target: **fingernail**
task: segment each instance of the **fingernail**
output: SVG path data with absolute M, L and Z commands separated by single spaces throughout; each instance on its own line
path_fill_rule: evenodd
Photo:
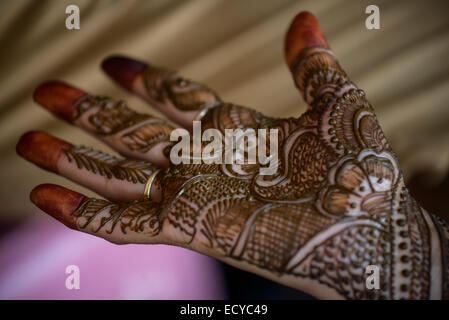
M 285 44 L 285 54 L 287 62 L 290 68 L 293 66 L 296 58 L 301 52 L 305 48 L 316 46 L 323 46 L 330 47 L 323 35 L 316 17 L 308 11 L 302 11 L 294 18 L 286 35 Z
M 44 169 L 57 173 L 58 171 L 57 165 L 62 151 L 72 146 L 71 144 L 40 131 L 30 131 L 21 136 L 17 144 L 16 149 L 17 152 L 20 156 Z
M 121 56 L 112 56 L 105 59 L 102 63 L 102 69 L 111 77 L 122 86 L 131 91 L 133 82 L 137 75 L 143 72 L 146 68 L 147 64 L 136 60 Z
M 39 104 L 47 109 L 59 117 L 69 122 L 73 120 L 77 113 L 74 103 L 87 94 L 87 93 L 64 83 L 59 81 L 51 81 L 42 84 L 34 91 L 34 100 Z
M 76 224 L 76 219 L 72 214 L 83 202 L 89 199 L 83 195 L 60 186 L 51 184 L 42 184 L 33 189 L 30 194 L 30 200 L 40 209 L 72 229 L 77 229 Z

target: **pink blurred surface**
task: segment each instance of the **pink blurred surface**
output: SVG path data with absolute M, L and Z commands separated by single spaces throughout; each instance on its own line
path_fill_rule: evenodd
M 30 220 L 3 237 L 0 241 L 0 299 L 221 299 L 226 298 L 221 271 L 217 262 L 210 258 L 185 249 L 163 245 L 115 245 L 90 235 L 70 230 L 52 219 Z M 80 271 L 80 289 L 67 289 L 65 283 L 67 278 L 66 269 L 68 265 L 77 265 Z

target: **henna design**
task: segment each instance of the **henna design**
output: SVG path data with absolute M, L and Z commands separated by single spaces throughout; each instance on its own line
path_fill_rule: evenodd
M 217 94 L 205 86 L 196 82 L 180 77 L 176 72 L 166 69 L 148 66 L 143 75 L 144 83 L 149 96 L 157 102 L 164 103 L 168 100 L 178 109 L 182 111 L 191 111 L 213 106 L 221 101 Z
M 390 287 L 388 284 L 390 269 L 390 243 L 388 237 L 388 233 L 384 231 L 366 224 L 360 224 L 351 228 L 347 228 L 334 236 L 329 238 L 318 246 L 311 250 L 304 258 L 302 262 L 291 270 L 291 273 L 297 276 L 315 279 L 324 284 L 334 289 L 343 296 L 354 299 L 385 299 L 391 297 Z M 365 267 L 371 264 L 380 267 L 380 290 L 366 290 L 365 277 Z
M 223 103 L 209 110 L 201 121 L 205 129 L 214 127 L 222 131 L 231 128 L 279 128 L 279 172 L 274 176 L 260 177 L 255 169 L 242 166 L 234 171 L 218 165 L 198 165 L 176 166 L 168 169 L 162 183 L 165 189 L 163 216 L 183 235 L 184 243 L 195 242 L 217 251 L 224 256 L 250 263 L 279 275 L 285 274 L 314 279 L 349 299 L 428 299 L 448 296 L 449 229 L 446 224 L 424 211 L 408 193 L 396 158 L 363 91 L 358 89 L 344 73 L 329 50 L 320 46 L 304 50 L 296 64 L 295 81 L 311 107 L 300 119 L 271 119 L 239 106 Z M 367 290 L 365 268 L 373 264 L 380 268 L 380 290 Z M 444 270 L 442 278 L 438 280 L 437 268 Z
M 209 108 L 203 117 L 201 122 L 203 131 L 210 129 L 220 130 L 223 138 L 222 143 L 226 143 L 225 138 L 227 129 L 252 129 L 257 135 L 257 129 L 262 128 L 275 121 L 275 119 L 265 116 L 258 112 L 248 108 L 229 103 L 223 103 L 211 108 Z M 260 164 L 256 163 L 252 164 L 246 164 L 235 166 L 232 164 L 227 164 L 224 160 L 223 162 L 221 171 L 232 177 L 241 178 L 251 178 L 258 172 Z M 267 151 L 269 148 L 269 137 L 266 137 L 267 143 Z
M 430 294 L 429 289 L 430 280 L 429 278 L 431 261 L 430 260 L 431 255 L 430 240 L 430 231 L 423 216 L 422 210 L 413 199 L 407 196 L 407 189 L 403 189 L 403 193 L 400 207 L 407 212 L 408 227 L 408 231 L 401 231 L 400 236 L 405 236 L 409 234 L 411 242 L 411 246 L 410 255 L 403 255 L 397 258 L 403 263 L 407 263 L 411 261 L 410 269 L 404 269 L 403 275 L 407 275 L 410 271 L 412 274 L 410 288 L 409 286 L 410 296 L 414 299 L 426 299 Z
M 220 101 L 217 95 L 205 86 L 182 78 L 170 71 L 148 67 L 144 74 L 144 82 L 149 95 L 156 103 L 171 104 L 182 112 L 206 108 L 202 118 L 202 129 L 217 128 L 223 133 L 228 129 L 279 129 L 278 144 L 280 148 L 277 173 L 271 176 L 258 175 L 259 164 L 228 165 L 206 164 L 172 165 L 158 176 L 154 182 L 162 188 L 161 202 L 146 201 L 117 204 L 95 199 L 84 201 L 73 214 L 79 229 L 94 233 L 138 233 L 152 237 L 160 233 L 163 226 L 169 230 L 169 242 L 201 250 L 258 267 L 280 277 L 287 276 L 298 279 L 311 279 L 348 299 L 422 299 L 449 298 L 449 228 L 446 222 L 422 209 L 408 193 L 398 161 L 378 123 L 375 114 L 364 93 L 351 82 L 328 48 L 316 46 L 302 51 L 293 65 L 294 80 L 310 107 L 299 119 L 273 119 L 244 107 Z M 106 98 L 87 96 L 77 102 L 78 119 L 83 117 L 96 135 L 117 137 L 131 150 L 146 152 L 159 142 L 166 142 L 173 127 L 160 120 L 134 112 L 122 102 L 115 103 Z M 69 161 L 76 163 L 78 167 L 111 178 L 145 183 L 154 168 L 145 162 L 125 161 L 82 147 L 73 147 L 64 151 Z M 366 287 L 366 267 L 371 265 L 380 267 L 380 289 L 370 290 Z
M 133 130 L 130 132 L 123 135 L 122 139 L 129 149 L 139 151 L 145 153 L 159 143 L 169 141 L 170 134 L 174 127 L 170 125 L 166 122 L 160 119 L 154 118 L 150 118 L 146 123 L 146 124 Z
M 279 160 L 278 167 L 279 175 L 271 176 L 256 176 L 253 192 L 260 198 L 269 201 L 294 202 L 302 202 L 306 200 L 310 200 L 313 195 L 324 186 L 327 172 L 336 159 L 335 155 L 321 142 L 313 130 L 301 128 L 298 128 L 286 134 L 287 138 L 282 145 L 282 151 L 279 156 Z
M 231 256 L 238 258 L 280 274 L 285 273 L 287 265 L 298 249 L 304 245 L 313 235 L 327 227 L 333 223 L 333 219 L 322 216 L 317 216 L 316 210 L 313 208 L 313 204 L 309 202 L 296 205 L 267 204 L 260 209 L 253 212 L 245 227 L 242 231 L 242 236 L 239 240 L 239 244 L 243 242 L 241 246 L 237 246 Z
M 79 118 L 84 114 L 88 112 L 90 113 L 88 119 L 91 125 L 95 128 L 95 132 L 100 135 L 108 135 L 117 133 L 144 120 L 148 120 L 149 116 L 140 114 L 130 109 L 124 101 L 115 102 L 106 97 L 86 95 L 76 103 L 77 109 L 77 115 L 74 120 Z
M 324 215 L 345 216 L 368 216 L 376 220 L 383 220 L 391 211 L 391 188 L 396 185 L 399 178 L 399 170 L 394 157 L 390 154 L 386 152 L 378 154 L 370 150 L 365 150 L 356 157 L 349 155 L 340 159 L 337 165 L 332 168 L 329 172 L 329 177 L 328 186 L 321 191 L 317 199 L 316 205 L 319 211 Z
M 443 264 L 442 271 L 443 275 L 442 284 L 442 291 L 443 289 L 442 298 L 445 299 L 449 299 L 449 224 L 439 216 L 431 216 L 434 220 L 434 222 L 439 232 L 440 240 L 441 238 L 441 244 L 442 248 L 441 248 L 443 256 Z
M 207 212 L 211 206 L 218 205 L 217 202 L 225 201 L 220 205 L 233 205 L 241 199 L 245 199 L 249 197 L 249 183 L 246 181 L 222 176 L 210 175 L 200 175 L 185 181 L 181 187 L 183 193 L 176 193 L 169 201 L 170 205 L 162 213 L 163 216 L 167 216 L 171 224 L 182 231 L 188 238 L 188 242 L 192 241 L 194 236 L 197 232 L 197 223 L 202 215 L 201 212 Z
M 201 118 L 203 131 L 214 127 L 224 133 L 228 129 L 278 129 L 278 172 L 271 176 L 258 175 L 261 164 L 204 164 L 173 165 L 156 176 L 153 184 L 162 190 L 160 203 L 149 200 L 115 204 L 104 200 L 90 199 L 59 187 L 45 185 L 32 193 L 33 202 L 69 226 L 110 238 L 133 234 L 128 240 L 145 242 L 145 237 L 164 236 L 167 243 L 178 244 L 209 254 L 255 266 L 276 276 L 297 280 L 293 285 L 302 289 L 302 278 L 311 279 L 343 297 L 351 299 L 449 299 L 449 227 L 446 222 L 422 209 L 408 193 L 398 161 L 391 148 L 364 93 L 347 76 L 328 47 L 314 18 L 309 13 L 300 13 L 287 34 L 286 57 L 296 85 L 310 108 L 298 119 L 274 119 L 242 106 L 221 101 L 217 94 L 202 84 L 180 77 L 177 73 L 121 57 L 109 58 L 103 68 L 128 90 L 135 91 L 132 84 L 142 80 L 149 100 L 175 120 L 187 126 L 192 117 Z M 159 143 L 164 143 L 164 156 L 170 153 L 169 136 L 174 127 L 162 120 L 133 111 L 123 102 L 90 95 L 61 83 L 47 83 L 35 91 L 35 100 L 60 117 L 83 126 L 123 153 L 138 156 L 134 151 L 146 153 Z M 33 154 L 53 150 L 34 163 L 58 173 L 57 162 L 62 149 L 67 159 L 78 167 L 108 178 L 144 184 L 156 168 L 145 162 L 123 160 L 83 147 L 77 147 L 39 135 L 25 137 L 18 153 L 33 158 Z M 365 286 L 366 266 L 379 266 L 380 289 L 370 290 Z M 43 147 L 42 141 L 50 142 L 51 148 Z M 73 106 L 78 114 L 73 120 Z M 33 151 L 25 149 L 33 143 Z
M 129 150 L 145 153 L 158 144 L 164 142 L 169 142 L 170 138 L 170 133 L 175 128 L 166 121 L 148 115 L 138 113 L 129 108 L 125 102 L 121 101 L 115 102 L 110 99 L 105 97 L 93 96 L 88 95 L 77 101 L 77 115 L 75 119 L 80 119 L 84 114 L 88 114 L 88 120 L 95 134 L 104 136 L 111 135 L 116 135 Z
M 260 128 L 272 121 L 273 119 L 265 116 L 255 110 L 229 103 L 222 103 L 214 107 L 209 109 L 202 119 L 202 129 L 205 130 L 211 128 L 219 129 L 224 135 L 226 129 Z
M 358 152 L 365 148 L 370 148 L 379 151 L 391 149 L 379 125 L 372 108 L 366 100 L 365 93 L 361 90 L 350 89 L 341 96 L 335 99 L 326 99 L 327 103 L 319 109 L 320 116 L 319 121 L 320 135 L 324 142 L 335 150 L 339 154 Z
M 157 168 L 145 161 L 123 160 L 83 146 L 76 146 L 63 150 L 69 162 L 75 162 L 79 169 L 84 169 L 108 178 L 108 179 L 115 178 L 120 180 L 124 180 L 135 183 L 146 183 L 149 177 Z
M 161 226 L 158 209 L 154 204 L 148 201 L 138 202 L 134 202 L 127 204 L 114 204 L 105 200 L 91 198 L 80 205 L 80 206 L 72 215 L 77 218 L 77 224 L 79 229 L 85 229 L 90 225 L 94 234 L 104 227 L 106 233 L 111 234 L 114 230 L 117 224 L 120 224 L 120 229 L 123 234 L 126 234 L 128 230 L 145 234 L 150 237 L 157 235 L 160 232 Z
M 303 50 L 297 57 L 292 69 L 298 89 L 302 92 L 307 103 L 313 107 L 318 108 L 327 102 L 327 99 L 337 96 L 341 96 L 346 91 L 350 89 L 356 89 L 355 85 L 350 81 L 346 74 L 340 66 L 330 49 L 322 46 L 314 46 Z

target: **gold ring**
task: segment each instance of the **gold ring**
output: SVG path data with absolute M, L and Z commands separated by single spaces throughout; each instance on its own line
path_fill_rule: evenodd
M 206 114 L 209 110 L 221 104 L 221 102 L 216 102 L 203 108 L 195 117 L 193 121 L 201 121 L 202 119 Z
M 206 108 L 208 107 L 205 108 L 200 112 L 196 115 L 193 121 L 201 121 L 201 120 L 205 115 L 210 108 Z
M 149 176 L 149 177 L 146 183 L 144 191 L 144 198 L 151 200 L 150 191 L 151 193 L 151 187 L 157 175 L 160 171 L 159 169 L 155 171 Z

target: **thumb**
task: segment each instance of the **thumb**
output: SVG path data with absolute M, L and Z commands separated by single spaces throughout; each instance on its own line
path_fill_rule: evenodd
M 346 92 L 357 87 L 349 80 L 346 74 L 340 66 L 322 33 L 321 29 L 317 20 L 314 15 L 306 11 L 302 11 L 293 20 L 286 35 L 285 42 L 285 55 L 286 61 L 292 73 L 296 85 L 303 96 L 307 104 L 316 108 L 327 95 L 331 98 L 342 96 Z

